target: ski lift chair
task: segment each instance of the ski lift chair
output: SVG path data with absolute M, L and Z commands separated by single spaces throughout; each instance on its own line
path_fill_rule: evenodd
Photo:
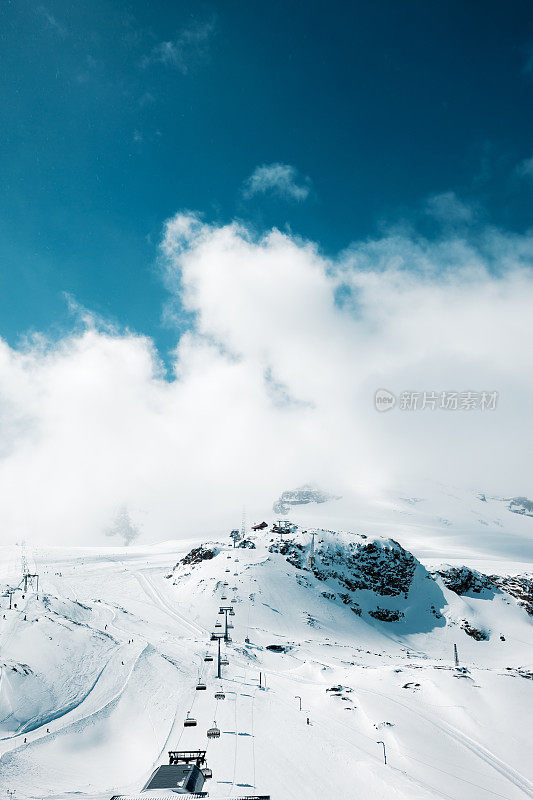
M 195 718 L 190 717 L 188 713 L 186 718 L 184 722 L 184 727 L 192 727 L 197 726 L 197 722 Z
M 224 700 L 225 698 L 225 693 L 222 691 L 217 691 L 214 696 L 216 700 Z
M 220 730 L 217 726 L 215 721 L 213 725 L 213 727 L 209 728 L 207 732 L 207 738 L 209 739 L 220 738 Z
M 200 690 L 199 691 L 208 689 L 205 683 L 199 682 L 196 686 L 196 690 Z
M 204 657 L 204 662 L 212 662 L 214 657 L 208 654 Z

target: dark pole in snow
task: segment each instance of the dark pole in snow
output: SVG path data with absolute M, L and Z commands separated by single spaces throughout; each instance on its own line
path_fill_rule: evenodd
M 459 667 L 459 663 L 457 646 L 454 642 L 454 653 L 455 667 L 457 668 Z
M 302 700 L 300 696 L 294 696 L 296 697 L 294 698 L 299 700 L 299 709 L 301 712 L 302 708 Z
M 376 743 L 381 744 L 382 744 L 383 748 L 384 763 L 386 764 L 387 763 L 386 752 L 385 744 L 383 741 L 379 741 Z
M 219 615 L 225 614 L 225 628 L 224 639 L 226 643 L 229 641 L 228 624 L 228 613 L 233 612 L 233 606 L 221 606 L 219 609 Z
M 220 679 L 221 677 L 221 637 L 218 637 L 218 663 L 217 678 Z

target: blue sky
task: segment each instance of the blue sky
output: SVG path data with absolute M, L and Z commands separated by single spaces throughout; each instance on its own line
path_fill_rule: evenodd
M 216 225 L 237 218 L 259 229 L 275 226 L 317 241 L 326 253 L 334 253 L 355 241 L 376 235 L 384 226 L 404 222 L 418 226 L 431 238 L 435 207 L 471 225 L 492 225 L 520 233 L 531 227 L 532 174 L 533 10 L 529 2 L 293 2 L 120 2 L 48 0 L 44 3 L 15 0 L 1 4 L 0 142 L 0 335 L 13 346 L 30 330 L 61 334 L 72 322 L 63 293 L 104 317 L 152 337 L 165 358 L 178 334 L 162 317 L 166 293 L 156 262 L 164 221 L 181 209 L 195 209 Z

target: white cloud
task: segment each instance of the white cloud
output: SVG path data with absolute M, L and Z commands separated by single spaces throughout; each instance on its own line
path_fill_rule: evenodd
M 177 343 L 172 381 L 167 380 L 150 339 L 104 327 L 80 310 L 86 326 L 55 344 L 38 339 L 17 350 L 0 342 L 0 528 L 7 539 L 109 543 L 104 534 L 124 507 L 145 541 L 221 531 L 239 522 L 243 503 L 253 517 L 263 514 L 282 490 L 311 482 L 344 497 L 360 489 L 375 495 L 401 480 L 414 488 L 425 477 L 506 495 L 528 494 L 532 440 L 529 410 L 533 378 L 522 347 L 533 337 L 533 238 L 487 229 L 475 240 L 450 237 L 434 243 L 408 234 L 356 243 L 336 260 L 324 259 L 316 245 L 272 230 L 258 238 L 242 225 L 211 226 L 187 212 L 167 221 L 161 249 L 170 292 L 178 292 L 195 324 Z M 391 390 L 498 390 L 501 402 L 495 412 L 375 412 L 373 392 L 382 387 Z M 335 301 L 342 289 L 342 307 Z
M 36 11 L 43 19 L 48 29 L 54 31 L 60 38 L 64 38 L 68 32 L 66 26 L 61 22 L 51 13 L 49 9 L 42 5 L 37 7 Z
M 188 74 L 192 68 L 208 58 L 211 41 L 216 29 L 215 18 L 213 17 L 208 20 L 201 22 L 195 22 L 189 26 L 182 29 L 174 40 L 162 41 L 155 45 L 150 54 L 143 60 L 143 66 L 153 63 L 159 63 L 176 69 L 184 75 Z
M 448 191 L 430 196 L 427 200 L 425 206 L 426 213 L 433 217 L 441 222 L 451 224 L 467 224 L 473 222 L 476 217 L 476 209 L 462 200 L 452 191 Z
M 518 165 L 516 169 L 517 173 L 520 177 L 524 177 L 529 179 L 533 179 L 533 157 L 530 157 L 521 161 Z
M 311 182 L 308 177 L 300 175 L 293 165 L 279 163 L 259 165 L 244 183 L 243 188 L 243 194 L 245 198 L 249 199 L 258 194 L 266 194 L 270 193 L 287 200 L 301 202 L 307 199 L 311 190 Z

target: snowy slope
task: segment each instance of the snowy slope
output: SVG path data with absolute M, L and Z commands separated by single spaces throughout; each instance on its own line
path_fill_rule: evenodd
M 509 562 L 478 559 L 480 572 L 455 572 L 435 558 L 436 541 L 431 561 L 405 550 L 400 534 L 380 536 L 358 524 L 356 534 L 316 529 L 304 528 L 281 540 L 268 530 L 252 539 L 253 547 L 231 548 L 229 539 L 208 543 L 191 542 L 169 543 L 157 547 L 98 550 L 43 549 L 25 554 L 41 577 L 40 594 L 16 592 L 17 609 L 8 610 L 9 599 L 3 595 L 0 619 L 0 790 L 14 789 L 18 798 L 66 797 L 109 798 L 115 793 L 138 792 L 157 764 L 166 763 L 167 749 L 208 748 L 208 763 L 214 775 L 205 787 L 213 798 L 266 792 L 278 800 L 305 798 L 516 798 L 533 797 L 533 766 L 529 758 L 533 657 L 532 619 L 522 600 L 488 575 L 511 573 Z M 211 639 L 221 603 L 234 605 L 232 642 L 222 648 L 229 661 L 220 682 L 205 655 L 217 651 Z M 6 588 L 20 580 L 22 547 L 3 548 L 0 580 Z M 206 731 L 216 721 L 222 733 L 220 739 L 207 742 Z M 462 671 L 454 670 L 453 643 L 457 644 Z M 195 728 L 182 726 L 187 712 L 198 720 Z M 200 676 L 208 684 L 205 693 L 194 690 Z M 213 693 L 222 687 L 226 698 L 216 701 Z

